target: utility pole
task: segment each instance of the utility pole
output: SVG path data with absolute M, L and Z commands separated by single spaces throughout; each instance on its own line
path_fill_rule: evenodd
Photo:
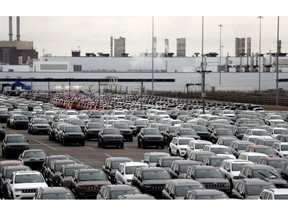
M 276 61 L 276 106 L 280 105 L 279 104 L 279 89 L 278 84 L 279 74 L 278 76 L 279 72 L 279 55 L 280 49 L 279 34 L 279 15 L 277 18 L 277 46 Z
M 205 76 L 206 74 L 211 72 L 212 71 L 208 71 L 204 70 L 204 55 L 203 51 L 204 43 L 204 18 L 202 15 L 202 58 L 201 67 L 201 71 L 198 71 L 196 72 L 201 73 L 201 83 L 202 81 L 201 88 L 202 86 L 201 90 L 202 106 L 203 110 L 203 114 L 205 114 L 205 99 L 206 95 L 205 88 Z

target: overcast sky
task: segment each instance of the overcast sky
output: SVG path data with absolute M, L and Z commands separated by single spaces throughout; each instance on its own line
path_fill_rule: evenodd
M 72 5 L 62 4 L 55 0 L 49 1 L 49 4 L 37 9 L 29 8 L 28 12 L 22 9 L 21 3 L 25 7 L 30 4 L 19 0 L 17 10 L 12 7 L 15 1 L 6 7 L 11 9 L 0 15 L 0 40 L 9 40 L 8 16 L 13 16 L 13 40 L 16 40 L 16 16 L 20 16 L 20 40 L 25 41 L 34 41 L 34 47 L 40 55 L 47 54 L 54 56 L 71 56 L 71 51 L 81 49 L 81 56 L 88 52 L 96 53 L 101 52 L 110 54 L 110 37 L 117 39 L 123 36 L 126 40 L 126 53 L 135 56 L 145 52 L 151 53 L 152 47 L 152 30 L 154 30 L 154 35 L 157 39 L 156 51 L 162 54 L 165 50 L 164 39 L 169 39 L 169 52 L 176 54 L 176 38 L 186 38 L 186 56 L 191 56 L 196 52 L 202 53 L 202 32 L 203 34 L 203 53 L 220 52 L 220 30 L 221 32 L 221 43 L 223 47 L 222 55 L 235 55 L 235 37 L 243 38 L 252 37 L 252 52 L 259 52 L 260 44 L 260 15 L 264 17 L 261 21 L 261 53 L 276 52 L 277 28 L 277 19 L 279 15 L 279 38 L 282 42 L 282 52 L 288 52 L 288 14 L 283 16 L 282 8 L 275 4 L 271 6 L 262 8 L 267 3 L 263 1 L 254 4 L 246 0 L 240 1 L 235 4 L 225 0 L 212 1 L 202 1 L 199 5 L 187 0 L 169 1 L 134 1 L 130 0 L 118 1 L 104 1 L 107 3 L 100 3 L 99 7 L 89 4 L 90 0 L 83 0 L 81 5 Z M 273 6 L 278 7 L 276 15 Z M 204 7 L 208 10 L 198 10 Z M 154 18 L 154 26 L 152 21 Z M 220 23 L 223 27 L 219 27 Z

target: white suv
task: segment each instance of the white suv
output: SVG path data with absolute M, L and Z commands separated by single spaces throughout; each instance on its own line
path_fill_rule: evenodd
M 173 137 L 173 138 L 170 143 L 168 148 L 170 156 L 178 156 L 185 157 L 188 146 L 191 140 L 195 140 L 194 138 L 184 137 Z
M 261 193 L 259 199 L 262 200 L 287 200 L 288 198 L 288 189 L 286 188 L 270 188 L 268 189 L 264 189 Z
M 280 157 L 285 158 L 286 156 L 287 154 L 288 156 L 288 142 L 281 142 L 279 143 L 274 143 L 272 146 L 272 148 L 276 154 Z
M 148 167 L 148 164 L 144 162 L 138 162 L 134 161 L 132 162 L 124 162 L 119 164 L 119 168 L 117 169 L 115 174 L 116 184 L 124 184 L 131 185 L 132 179 L 133 176 L 137 168 L 142 167 Z
M 223 160 L 220 166 L 220 170 L 225 178 L 229 180 L 231 188 L 232 189 L 234 185 L 237 181 L 239 178 L 240 171 L 243 166 L 247 164 L 253 164 L 253 162 L 247 160 L 237 159 L 227 159 Z
M 227 146 L 214 144 L 212 145 L 205 145 L 203 149 L 203 151 L 209 151 L 215 153 L 215 155 L 224 156 L 228 156 L 229 158 L 236 159 L 236 158 L 233 154 L 232 149 Z
M 44 178 L 40 172 L 38 171 L 16 171 L 18 172 L 13 172 L 11 179 L 11 180 L 8 184 L 8 195 L 10 199 L 33 199 L 33 197 L 36 191 L 39 187 L 48 187 L 47 183 L 46 183 Z

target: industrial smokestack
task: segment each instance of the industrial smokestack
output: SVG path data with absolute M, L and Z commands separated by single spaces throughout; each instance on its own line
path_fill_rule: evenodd
M 17 33 L 16 37 L 17 41 L 20 41 L 20 18 L 18 15 L 16 18 L 17 29 Z
M 14 40 L 11 38 L 13 37 L 12 30 L 12 16 L 9 16 L 9 41 L 10 41 Z
M 113 57 L 113 38 L 111 35 L 110 40 L 110 57 Z

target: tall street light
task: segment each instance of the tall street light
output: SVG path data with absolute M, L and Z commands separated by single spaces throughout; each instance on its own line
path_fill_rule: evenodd
M 155 51 L 154 36 L 154 15 L 152 18 L 152 95 L 154 95 L 154 51 L 155 53 L 154 49 Z
M 220 24 L 218 26 L 220 30 L 220 45 L 219 46 L 220 50 L 219 51 L 220 59 L 219 74 L 219 85 L 221 85 L 221 77 L 222 65 L 221 62 L 222 54 L 221 50 L 222 52 L 222 47 L 221 34 L 221 30 L 223 26 L 224 25 Z
M 279 56 L 280 48 L 279 33 L 279 15 L 277 18 L 277 46 L 276 61 L 276 106 L 280 105 L 279 104 L 279 88 L 278 84 L 279 76 Z
M 260 19 L 260 23 L 259 38 L 259 55 L 258 53 L 259 59 L 259 67 L 258 71 L 259 77 L 259 82 L 258 87 L 259 87 L 258 91 L 260 92 L 261 88 L 261 22 L 264 17 L 262 16 L 258 16 L 259 21 Z

